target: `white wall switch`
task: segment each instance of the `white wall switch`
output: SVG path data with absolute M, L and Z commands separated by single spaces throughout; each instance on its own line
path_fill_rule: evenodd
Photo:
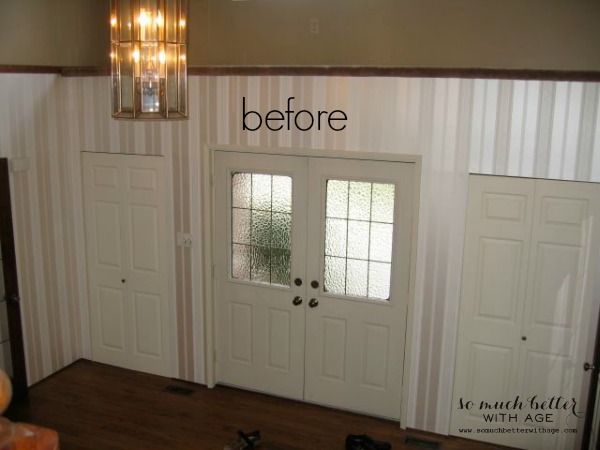
M 17 172 L 26 171 L 30 169 L 30 159 L 25 157 L 23 158 L 11 158 L 9 163 L 11 172 Z

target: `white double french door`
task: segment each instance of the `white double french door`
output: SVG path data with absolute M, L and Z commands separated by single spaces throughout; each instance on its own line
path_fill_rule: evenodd
M 399 418 L 404 357 L 416 164 L 346 159 L 301 157 L 216 151 L 214 161 L 216 338 L 217 342 L 217 382 L 395 419 Z

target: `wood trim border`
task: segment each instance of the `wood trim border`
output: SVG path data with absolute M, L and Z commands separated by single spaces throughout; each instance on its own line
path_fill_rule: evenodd
M 0 64 L 0 74 L 5 73 L 32 74 L 60 74 L 63 69 L 59 66 L 49 66 L 27 65 L 4 65 Z
M 258 75 L 275 76 L 339 76 L 362 77 L 401 77 L 440 78 L 493 79 L 541 80 L 556 81 L 577 81 L 600 82 L 600 71 L 580 71 L 495 69 L 473 68 L 438 68 L 402 67 L 316 66 L 208 66 L 204 67 L 188 67 L 188 75 L 205 76 L 254 76 Z
M 403 78 L 407 77 L 428 78 L 498 79 L 560 81 L 600 82 L 600 71 L 542 70 L 518 69 L 462 68 L 391 67 L 347 66 L 196 66 L 188 68 L 188 76 L 327 76 L 350 77 L 392 77 Z M 86 66 L 76 67 L 9 65 L 0 65 L 0 73 L 9 73 L 58 74 L 69 77 L 110 76 L 110 68 Z
M 80 67 L 63 67 L 61 70 L 61 75 L 64 77 L 81 77 L 104 76 L 110 76 L 110 67 L 91 67 L 84 66 Z

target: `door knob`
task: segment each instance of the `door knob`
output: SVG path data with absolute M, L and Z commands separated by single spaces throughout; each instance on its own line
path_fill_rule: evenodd
M 294 283 L 297 286 L 301 286 L 302 284 L 302 279 L 300 278 L 295 278 Z
M 315 289 L 317 289 L 319 286 L 319 282 L 315 280 L 314 279 L 311 283 L 311 287 Z
M 309 307 L 313 308 L 317 307 L 319 303 L 317 299 L 316 298 L 312 298 L 309 302 Z
M 294 306 L 297 306 L 302 304 L 303 300 L 301 297 L 297 296 L 293 299 L 293 301 L 292 302 Z
M 122 279 L 121 282 L 124 283 L 127 281 L 124 279 Z
M 587 362 L 585 362 L 583 366 L 585 372 L 590 370 L 594 371 L 598 370 L 598 367 L 592 364 L 590 364 Z

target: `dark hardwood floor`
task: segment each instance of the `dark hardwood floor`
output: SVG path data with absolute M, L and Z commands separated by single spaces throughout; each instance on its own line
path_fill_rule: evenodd
M 226 442 L 235 439 L 238 428 L 248 431 L 260 429 L 263 438 L 259 449 L 272 450 L 344 449 L 344 439 L 347 434 L 368 434 L 375 438 L 391 442 L 395 450 L 424 448 L 404 444 L 407 435 L 440 442 L 444 450 L 489 450 L 503 448 L 460 439 L 400 430 L 397 423 L 231 388 L 219 387 L 210 390 L 202 386 L 113 367 L 81 359 L 72 365 L 30 388 L 29 403 L 15 408 L 11 413 L 12 419 L 49 427 L 59 431 L 61 450 L 80 449 L 181 449 L 222 450 Z M 189 397 L 164 391 L 169 384 L 194 389 Z

